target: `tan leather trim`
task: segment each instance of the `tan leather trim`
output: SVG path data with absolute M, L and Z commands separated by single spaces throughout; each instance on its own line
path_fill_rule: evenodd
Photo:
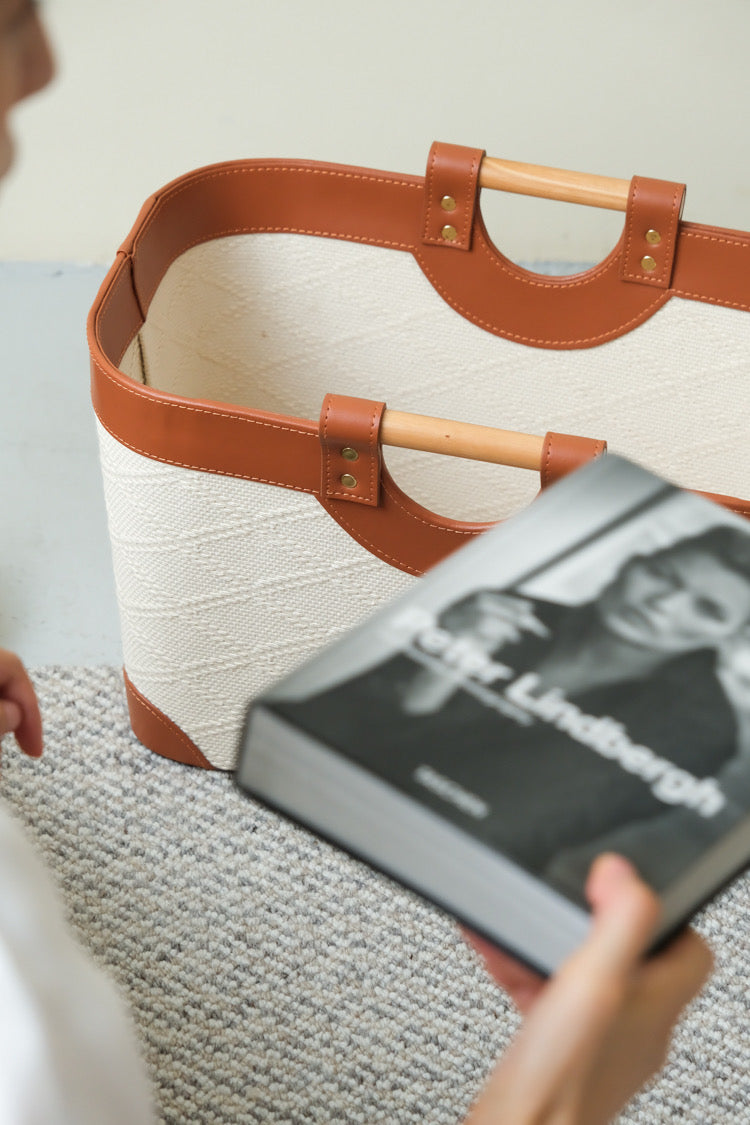
M 680 225 L 679 240 L 673 277 L 672 295 L 750 312 L 750 234 L 685 222 Z
M 507 260 L 492 244 L 477 211 L 471 249 L 459 254 L 446 253 L 445 245 L 423 244 L 425 180 L 344 166 L 284 161 L 246 161 L 200 169 L 166 186 L 145 205 L 121 252 L 133 258 L 133 292 L 123 299 L 146 312 L 154 290 L 172 261 L 196 243 L 232 234 L 274 231 L 359 241 L 413 253 L 438 292 L 465 317 L 489 331 L 533 346 L 552 348 L 589 348 L 627 332 L 648 318 L 672 295 L 739 308 L 750 308 L 750 234 L 681 223 L 677 224 L 672 288 L 630 283 L 621 277 L 625 235 L 608 259 L 577 277 L 552 278 L 531 274 Z M 104 300 L 104 286 L 95 308 Z
M 216 404 L 166 395 L 135 383 L 112 366 L 92 362 L 92 398 L 99 419 L 116 440 L 137 453 L 163 463 L 247 479 L 314 494 L 343 528 L 376 556 L 409 573 L 420 574 L 471 537 L 489 528 L 491 523 L 470 523 L 446 519 L 415 503 L 397 486 L 381 463 L 379 505 L 375 507 L 321 493 L 321 448 L 316 423 L 240 408 L 223 408 Z M 589 458 L 596 443 L 559 434 L 563 443 L 579 440 L 578 459 L 570 448 L 558 454 L 555 447 L 558 435 L 548 435 L 546 466 L 551 480 L 549 465 L 558 465 L 557 476 Z
M 626 215 L 622 262 L 622 276 L 625 281 L 665 289 L 671 284 L 675 251 L 678 239 L 678 227 L 684 204 L 686 185 L 650 179 L 636 176 L 632 179 Z
M 487 331 L 529 346 L 559 350 L 595 347 L 630 331 L 651 317 L 668 299 L 669 293 L 624 283 L 620 276 L 622 240 L 606 260 L 590 271 L 566 278 L 552 278 L 529 273 L 505 258 L 494 248 L 480 216 L 477 221 L 471 253 L 447 256 L 442 248 L 424 245 L 416 251 L 415 256 L 427 278 L 443 299 L 465 318 Z
M 735 498 L 722 494 L 694 490 L 695 494 L 703 497 L 743 517 L 750 519 L 750 501 Z
M 105 280 L 90 313 L 88 327 L 92 366 L 92 397 L 99 420 L 117 440 L 138 453 L 166 463 L 235 476 L 318 494 L 320 490 L 320 449 L 317 425 L 310 421 L 166 394 L 136 384 L 117 369 L 124 351 L 142 324 L 155 288 L 173 260 L 193 245 L 226 235 L 272 230 L 359 241 L 412 253 L 438 292 L 464 317 L 491 332 L 533 346 L 555 348 L 593 347 L 642 323 L 673 295 L 750 310 L 750 234 L 677 223 L 672 288 L 659 288 L 622 281 L 623 241 L 602 264 L 576 277 L 548 278 L 528 273 L 507 260 L 493 246 L 477 211 L 471 248 L 460 254 L 446 253 L 445 246 L 423 244 L 425 186 L 423 179 L 343 166 L 287 161 L 241 161 L 197 170 L 171 183 L 147 201 Z M 391 508 L 407 512 L 407 526 L 443 546 L 406 551 L 387 560 L 415 573 L 485 526 L 444 521 L 413 504 L 384 477 L 383 487 L 391 490 Z M 746 502 L 724 497 L 724 504 L 745 514 Z M 342 523 L 368 504 L 348 504 Z M 370 540 L 369 526 L 360 541 Z
M 119 252 L 102 285 L 98 299 L 89 316 L 89 347 L 92 358 L 99 357 L 115 370 L 132 338 L 144 323 L 145 315 L 137 299 L 133 277 L 133 260 L 123 252 Z
M 138 690 L 123 669 L 123 675 L 132 730 L 141 743 L 149 750 L 180 763 L 207 769 L 215 769 L 188 736 L 170 719 L 162 712 L 153 706 Z
M 319 421 L 322 463 L 321 495 L 327 498 L 377 507 L 380 493 L 381 463 L 380 429 L 385 403 L 348 396 L 328 394 L 324 398 Z
M 346 166 L 300 161 L 238 161 L 201 168 L 167 185 L 148 201 L 121 250 L 134 257 L 134 281 L 144 313 L 168 265 L 189 248 L 207 240 L 243 233 L 276 232 L 335 238 L 410 251 L 421 229 L 424 190 L 423 179 Z
M 469 250 L 471 246 L 478 194 L 479 171 L 484 154 L 483 150 L 436 142 L 430 148 L 425 179 L 425 211 L 423 241 L 450 250 Z
M 552 432 L 548 432 L 545 436 L 540 473 L 542 488 L 545 488 L 585 463 L 605 453 L 607 448 L 606 441 Z
M 135 383 L 110 365 L 92 362 L 92 399 L 96 413 L 103 425 L 119 442 L 135 452 L 161 462 L 207 472 L 232 476 L 314 493 L 320 489 L 320 449 L 316 423 L 238 407 L 223 407 L 219 404 L 160 393 Z
M 354 508 L 341 501 L 323 496 L 317 497 L 325 509 L 352 537 L 373 554 L 390 564 L 414 575 L 421 575 L 471 538 L 493 526 L 491 522 L 480 524 L 455 521 L 438 516 L 421 507 L 400 489 L 383 464 L 381 471 L 381 501 L 378 509 Z M 605 451 L 607 443 L 563 434 L 547 433 L 545 440 L 545 453 L 541 476 L 541 489 Z

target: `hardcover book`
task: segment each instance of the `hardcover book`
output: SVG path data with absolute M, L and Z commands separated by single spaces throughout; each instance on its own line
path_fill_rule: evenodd
M 750 861 L 750 523 L 697 495 L 686 493 L 630 462 L 610 454 L 564 478 L 518 515 L 471 541 L 414 584 L 408 592 L 274 686 L 247 713 L 236 778 L 242 789 L 404 884 L 543 973 L 551 973 L 585 936 L 590 920 L 583 887 L 591 861 L 604 850 L 627 855 L 662 899 L 663 915 L 652 945 L 659 945 Z

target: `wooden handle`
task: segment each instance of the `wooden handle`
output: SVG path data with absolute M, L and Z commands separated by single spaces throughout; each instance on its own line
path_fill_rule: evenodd
M 386 409 L 383 414 L 380 433 L 383 444 L 536 470 L 540 469 L 544 438 L 540 436 Z
M 610 209 L 624 212 L 626 210 L 631 181 L 485 157 L 482 163 L 479 176 L 479 186 L 516 193 Z

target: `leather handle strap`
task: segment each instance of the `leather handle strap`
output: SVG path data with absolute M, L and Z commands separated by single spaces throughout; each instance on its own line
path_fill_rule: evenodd
M 624 281 L 665 289 L 671 286 L 679 224 L 685 200 L 685 185 L 635 176 L 631 183 L 626 215 L 621 275 Z
M 327 394 L 324 398 L 319 421 L 319 432 L 322 449 L 322 467 L 321 496 L 327 499 L 338 499 L 376 507 L 379 502 L 381 467 L 380 429 L 385 403 L 372 401 L 350 396 Z
M 450 455 L 469 456 L 468 451 L 456 452 L 450 442 L 436 443 L 428 439 L 432 431 L 428 428 L 427 435 L 418 427 L 414 430 L 414 441 L 400 440 L 390 442 L 387 435 L 385 403 L 356 397 L 328 393 L 324 398 L 319 421 L 322 464 L 320 497 L 325 501 L 337 500 L 377 507 L 380 501 L 382 443 Z M 539 471 L 541 489 L 547 487 L 582 465 L 607 451 L 606 441 L 548 431 L 540 441 L 542 451 L 525 465 Z M 494 432 L 501 446 L 511 432 L 463 424 L 467 431 L 476 430 L 481 439 Z M 430 424 L 442 421 L 417 415 L 397 415 L 415 423 L 424 422 Z M 503 456 L 483 456 L 480 447 L 479 459 L 512 464 Z
M 431 147 L 428 159 L 425 181 L 425 212 L 423 240 L 425 244 L 439 245 L 466 252 L 471 248 L 478 194 L 479 175 L 484 155 L 483 150 L 439 142 L 435 142 Z
M 607 452 L 607 441 L 587 438 L 579 436 L 553 432 L 548 432 L 545 436 L 540 468 L 541 488 L 545 488 L 589 461 Z
M 478 209 L 478 193 L 481 186 L 505 187 L 504 180 L 492 176 L 491 171 L 499 162 L 489 163 L 483 150 L 435 141 L 430 149 L 425 177 L 425 211 L 423 244 L 465 251 L 471 250 Z M 667 290 L 672 284 L 673 267 L 686 188 L 683 184 L 633 176 L 624 206 L 626 214 L 620 280 Z M 516 181 L 511 178 L 512 190 L 523 193 L 523 179 Z M 544 192 L 538 190 L 533 193 L 555 198 L 560 194 L 551 188 Z M 595 205 L 598 198 L 594 192 Z

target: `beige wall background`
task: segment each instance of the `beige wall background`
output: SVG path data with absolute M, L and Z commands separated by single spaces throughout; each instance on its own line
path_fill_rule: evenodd
M 0 207 L 0 258 L 108 263 L 147 195 L 167 181 L 201 164 L 241 157 L 314 158 L 421 174 L 433 138 L 485 147 L 491 155 L 623 177 L 636 173 L 688 182 L 686 219 L 750 229 L 750 143 L 746 126 L 750 97 L 750 0 L 427 0 L 263 0 L 48 0 L 44 10 L 60 63 L 55 86 L 18 112 L 19 160 Z M 592 261 L 602 258 L 618 238 L 623 218 L 614 213 L 484 192 L 483 207 L 498 246 L 515 259 Z

